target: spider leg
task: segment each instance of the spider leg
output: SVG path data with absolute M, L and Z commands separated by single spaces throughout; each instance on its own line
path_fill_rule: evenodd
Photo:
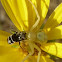
M 23 49 L 20 44 L 21 44 L 19 40 L 19 45 L 21 48 L 22 49 Z
M 35 42 L 41 44 L 39 45 L 43 45 L 46 44 L 44 43 L 48 41 L 35 41 Z
M 39 51 L 38 55 L 37 62 L 39 62 L 41 53 L 41 49 L 35 44 L 34 43 L 34 48 L 35 48 Z
M 33 55 L 34 51 L 34 48 L 32 43 L 30 42 L 28 43 L 31 49 L 31 53 L 30 51 L 29 54 L 20 62 L 23 62 L 27 59 L 32 55 Z
M 40 18 L 39 14 L 34 4 L 29 0 L 28 0 L 32 5 L 34 9 L 38 19 L 37 20 L 34 24 L 31 29 L 31 32 L 36 26 L 37 28 L 38 23 L 39 25 Z

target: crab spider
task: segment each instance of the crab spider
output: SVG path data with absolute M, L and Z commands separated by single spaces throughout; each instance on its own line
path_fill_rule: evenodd
M 39 51 L 38 54 L 37 62 L 39 62 L 41 53 L 41 49 L 36 45 L 34 40 L 29 40 L 27 41 L 31 50 L 31 52 L 29 52 L 29 54 L 21 61 L 23 62 L 27 59 L 32 55 L 34 54 L 34 48 L 38 50 Z M 28 0 L 32 5 L 34 9 L 38 19 L 37 20 L 31 28 L 30 31 L 31 31 L 35 28 L 36 28 L 39 23 L 40 19 L 40 17 L 36 8 L 33 3 L 29 0 Z M 40 42 L 40 44 L 41 44 L 41 43 Z

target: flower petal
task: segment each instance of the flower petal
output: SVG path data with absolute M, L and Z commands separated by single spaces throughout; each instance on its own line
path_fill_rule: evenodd
M 22 52 L 20 48 L 20 52 L 19 49 L 10 47 L 6 47 L 0 46 L 0 51 L 1 49 L 0 54 L 0 62 L 21 62 L 24 58 L 26 56 L 25 53 Z M 54 61 L 44 56 L 41 56 L 40 58 L 40 62 L 42 61 L 43 62 L 54 62 Z M 37 56 L 31 56 L 24 62 L 36 62 L 37 60 Z M 4 59 L 4 60 L 3 61 L 3 59 Z
M 32 5 L 31 3 L 30 5 L 30 2 L 26 0 L 27 1 L 23 0 L 10 0 L 12 1 L 8 0 L 1 0 L 2 3 L 4 8 L 5 8 L 6 11 L 10 18 L 18 29 L 21 31 L 22 30 L 26 30 L 26 31 L 31 28 L 36 21 L 35 19 L 36 15 L 35 11 Z M 47 13 L 49 5 L 49 1 L 51 0 L 45 0 L 37 1 L 39 0 L 35 1 L 37 0 L 32 0 L 33 4 L 36 6 L 37 5 L 37 7 L 41 20 L 38 25 L 38 27 L 39 29 L 41 25 L 40 22 L 44 23 L 43 22 L 42 19 L 43 21 Z M 38 4 L 36 4 L 36 3 L 37 3 Z M 40 4 L 40 5 L 39 6 L 39 4 Z M 23 8 L 22 9 L 22 7 L 23 7 Z M 41 8 L 41 9 L 40 10 L 40 8 Z M 40 24 L 40 25 L 39 26 L 39 24 Z
M 49 53 L 58 57 L 62 58 L 62 43 L 47 43 L 43 45 L 42 45 L 41 49 L 48 53 Z
M 42 55 L 41 57 L 40 55 L 40 61 L 38 62 L 54 62 L 54 61 Z M 37 62 L 37 58 L 39 57 L 36 56 L 31 56 L 28 60 L 28 62 Z
M 12 49 L 10 53 L 9 51 L 9 53 L 5 55 L 1 55 L 0 58 L 0 62 L 21 62 L 22 58 L 23 58 L 23 54 L 18 51 L 13 51 Z M 8 51 L 7 48 L 6 50 Z M 3 61 L 3 59 L 4 59 L 4 60 Z
M 45 57 L 46 56 L 41 56 L 40 62 L 55 62 L 49 58 Z
M 18 6 L 17 0 L 1 0 L 2 4 L 8 15 L 12 21 L 15 25 L 20 31 L 24 29 L 25 30 L 25 28 L 28 29 L 26 28 L 27 26 L 26 26 L 27 25 L 27 9 L 26 8 L 25 0 L 22 1 L 22 0 L 21 1 L 19 0 L 21 4 L 20 8 Z M 22 7 L 24 7 L 22 8 Z M 25 10 L 24 9 L 25 8 Z M 20 10 L 20 9 L 22 9 Z M 23 12 L 21 13 L 21 12 Z M 22 14 L 22 13 L 24 13 Z M 22 16 L 22 17 L 21 17 Z M 23 18 L 24 17 L 24 18 Z M 25 24 L 26 24 L 26 25 Z
M 11 34 L 7 32 L 0 30 L 0 46 L 8 46 L 7 40 L 8 36 L 12 35 Z
M 51 40 L 62 39 L 62 25 L 61 25 L 57 27 L 53 29 L 52 29 L 48 32 L 47 33 L 48 40 Z
M 10 46 L 0 46 L 0 56 L 10 54 L 8 53 L 12 53 L 12 52 L 17 50 L 17 49 Z
M 20 17 L 23 22 L 23 25 L 26 27 L 24 29 L 27 29 L 28 26 L 28 9 L 27 9 L 26 1 L 25 0 L 18 0 L 16 1 L 17 2 L 17 5 L 19 9 L 16 8 L 16 6 L 15 6 L 15 9 L 19 10 L 19 13 L 18 13 L 21 17 Z M 14 4 L 15 0 L 13 1 Z M 16 4 L 15 4 L 16 5 Z M 19 17 L 19 16 L 18 16 Z
M 45 25 L 44 29 L 50 28 L 48 29 L 50 29 L 55 27 L 59 25 L 62 21 L 62 2 L 54 11 L 50 16 Z M 47 31 L 48 31 L 48 30 L 47 29 Z
M 20 52 L 17 48 L 7 47 L 0 46 L 0 51 L 1 49 L 0 54 L 0 62 L 21 62 L 24 58 L 26 56 L 25 53 L 22 52 L 20 48 Z M 33 56 L 31 56 L 24 62 L 36 62 L 37 61 L 37 57 Z M 43 59 L 39 60 L 43 62 L 45 60 Z M 42 58 L 42 57 L 41 56 L 41 58 Z M 4 59 L 4 60 L 3 61 L 3 59 Z
M 36 16 L 35 11 L 32 4 L 31 5 L 30 0 L 25 0 L 27 6 L 28 14 L 28 30 L 30 30 L 30 29 L 35 22 L 35 18 Z M 36 0 L 31 0 L 31 1 L 35 6 L 36 4 Z
M 15 53 L 13 50 L 13 52 L 6 55 L 0 56 L 0 62 L 21 62 L 24 58 L 25 57 L 24 54 L 17 51 Z M 23 62 L 36 62 L 38 60 L 34 57 L 30 57 L 32 58 L 29 58 L 25 61 Z M 4 59 L 4 60 L 3 61 L 3 59 Z

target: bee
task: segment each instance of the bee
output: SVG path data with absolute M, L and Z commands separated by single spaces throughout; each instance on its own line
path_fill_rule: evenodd
M 8 39 L 8 43 L 11 44 L 17 42 L 19 42 L 19 46 L 21 41 L 28 39 L 26 37 L 26 32 L 22 31 L 23 32 L 18 33 L 20 32 L 15 32 L 14 34 L 9 36 Z

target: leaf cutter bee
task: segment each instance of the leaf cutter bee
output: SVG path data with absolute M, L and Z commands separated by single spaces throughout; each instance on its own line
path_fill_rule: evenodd
M 8 43 L 11 44 L 17 42 L 19 42 L 19 46 L 20 45 L 20 41 L 26 40 L 26 32 L 23 31 L 19 33 L 17 32 L 15 32 L 12 36 L 11 34 L 8 38 Z

